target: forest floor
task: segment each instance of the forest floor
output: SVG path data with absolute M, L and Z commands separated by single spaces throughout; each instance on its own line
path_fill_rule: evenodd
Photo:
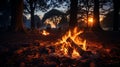
M 92 64 L 91 60 L 87 61 L 82 61 L 79 59 L 76 60 L 65 57 L 47 56 L 48 52 L 47 48 L 43 46 L 40 45 L 42 45 L 41 42 L 43 42 L 49 44 L 50 42 L 54 42 L 58 40 L 63 34 L 63 32 L 54 30 L 55 31 L 50 31 L 51 34 L 48 36 L 44 36 L 38 33 L 25 33 L 27 34 L 21 33 L 16 33 L 4 32 L 0 33 L 0 67 L 96 67 L 94 66 L 99 67 L 115 67 L 116 65 L 120 65 L 120 32 L 107 31 L 99 32 L 94 32 L 88 31 L 81 34 L 81 38 L 85 39 L 87 40 L 87 44 L 91 45 L 93 44 L 97 45 L 101 45 L 102 47 L 100 51 L 98 52 L 101 54 L 99 58 L 95 59 L 95 62 L 93 63 Z M 102 48 L 106 49 L 109 55 L 108 56 Z M 54 49 L 53 47 L 52 49 Z M 107 50 L 108 48 L 108 52 Z M 110 52 L 109 50 L 110 48 Z

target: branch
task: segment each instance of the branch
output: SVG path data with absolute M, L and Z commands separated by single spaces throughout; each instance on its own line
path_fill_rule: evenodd
M 37 2 L 36 4 L 36 0 L 34 3 L 33 10 L 35 10 L 36 6 Z
M 28 4 L 29 2 L 29 0 L 25 0 L 27 1 Z
M 30 13 L 31 12 L 26 5 L 24 5 L 26 10 Z

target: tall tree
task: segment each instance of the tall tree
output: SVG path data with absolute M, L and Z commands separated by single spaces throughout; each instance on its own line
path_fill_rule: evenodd
M 8 28 L 9 22 L 10 9 L 10 4 L 8 0 L 0 0 L 0 19 L 1 23 L 0 21 L 0 27 L 4 27 L 4 30 Z
M 12 31 L 19 32 L 24 31 L 23 20 L 23 0 L 11 0 L 11 27 Z
M 6 8 L 8 5 L 7 6 L 8 2 L 7 0 L 0 0 L 0 11 L 3 11 L 5 8 L 6 10 Z
M 36 1 L 38 0 L 26 0 L 24 7 L 25 5 L 25 10 L 26 8 L 29 13 L 30 13 L 31 17 L 30 16 L 31 20 L 31 28 L 32 30 L 35 29 L 34 16 L 36 5 Z M 27 4 L 28 4 L 28 5 L 27 6 Z M 29 8 L 28 9 L 28 7 L 29 7 Z
M 70 8 L 70 20 L 69 24 L 70 28 L 72 27 L 73 28 L 77 23 L 77 17 L 78 5 L 78 0 L 69 0 L 71 1 Z
M 113 29 L 114 31 L 118 31 L 119 29 L 119 17 L 120 5 L 120 0 L 113 0 L 114 8 L 114 12 L 113 25 Z
M 24 0 L 25 4 L 24 2 L 25 9 L 25 13 L 29 13 L 31 15 L 30 19 L 31 17 L 31 28 L 32 30 L 35 29 L 35 23 L 34 20 L 35 22 L 34 17 L 35 12 L 40 11 L 47 11 L 49 8 L 51 4 L 47 5 L 48 2 L 52 2 L 49 0 Z M 56 0 L 51 0 L 54 1 Z M 52 3 L 52 5 L 53 5 L 53 4 Z
M 95 31 L 99 31 L 102 30 L 101 25 L 100 27 L 99 14 L 99 0 L 94 0 L 94 12 L 93 10 L 94 17 L 94 21 L 93 28 L 91 28 Z

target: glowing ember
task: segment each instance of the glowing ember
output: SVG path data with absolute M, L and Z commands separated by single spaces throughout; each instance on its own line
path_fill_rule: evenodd
M 46 36 L 50 34 L 50 33 L 45 30 L 44 30 L 41 32 L 43 33 L 41 34 Z
M 61 53 L 61 51 L 63 55 L 64 54 L 66 56 L 71 56 L 72 58 L 76 58 L 80 57 L 80 51 L 79 53 L 77 49 L 76 51 L 76 48 L 80 48 L 82 50 L 86 50 L 86 40 L 83 40 L 82 37 L 81 39 L 79 35 L 84 32 L 80 30 L 76 27 L 72 30 L 69 30 L 63 37 L 62 35 L 62 40 L 61 38 L 58 42 L 57 41 L 55 45 L 58 46 L 60 46 L 60 51 L 58 50 L 56 50 L 58 54 L 62 54 Z M 75 46 L 74 47 L 74 45 L 75 45 Z M 59 52 L 60 53 L 58 53 L 58 52 Z

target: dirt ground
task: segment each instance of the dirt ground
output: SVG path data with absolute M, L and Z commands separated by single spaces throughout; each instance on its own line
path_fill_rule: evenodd
M 90 61 L 88 61 L 84 62 L 79 59 L 76 60 L 65 57 L 59 57 L 47 56 L 48 52 L 46 49 L 46 47 L 40 46 L 39 46 L 41 41 L 42 43 L 43 41 L 48 44 L 50 43 L 48 42 L 54 42 L 58 40 L 64 33 L 61 31 L 49 31 L 52 33 L 48 36 L 44 36 L 39 33 L 25 33 L 27 34 L 21 33 L 16 33 L 4 32 L 0 33 L 0 67 L 66 67 L 64 66 L 69 67 L 101 67 L 105 66 L 106 67 L 115 67 L 116 65 L 120 65 L 119 62 L 120 64 L 120 32 L 115 32 L 109 31 L 105 32 L 90 32 L 92 31 L 82 33 L 80 36 L 82 38 L 87 40 L 87 44 L 91 45 L 93 44 L 98 45 L 102 45 L 103 48 L 109 49 L 111 50 L 109 56 L 103 53 L 104 51 L 98 52 L 102 54 L 103 54 L 101 58 L 96 59 L 94 63 L 93 63 Z M 23 50 L 23 52 L 21 53 L 15 53 L 19 50 Z M 36 56 L 32 56 L 37 54 L 35 53 L 39 53 L 37 57 L 36 58 L 32 58 Z M 28 49 L 23 49 L 26 48 Z M 45 60 L 48 59 L 47 61 Z M 38 48 L 39 47 L 41 48 Z M 43 57 L 44 56 L 46 57 Z

